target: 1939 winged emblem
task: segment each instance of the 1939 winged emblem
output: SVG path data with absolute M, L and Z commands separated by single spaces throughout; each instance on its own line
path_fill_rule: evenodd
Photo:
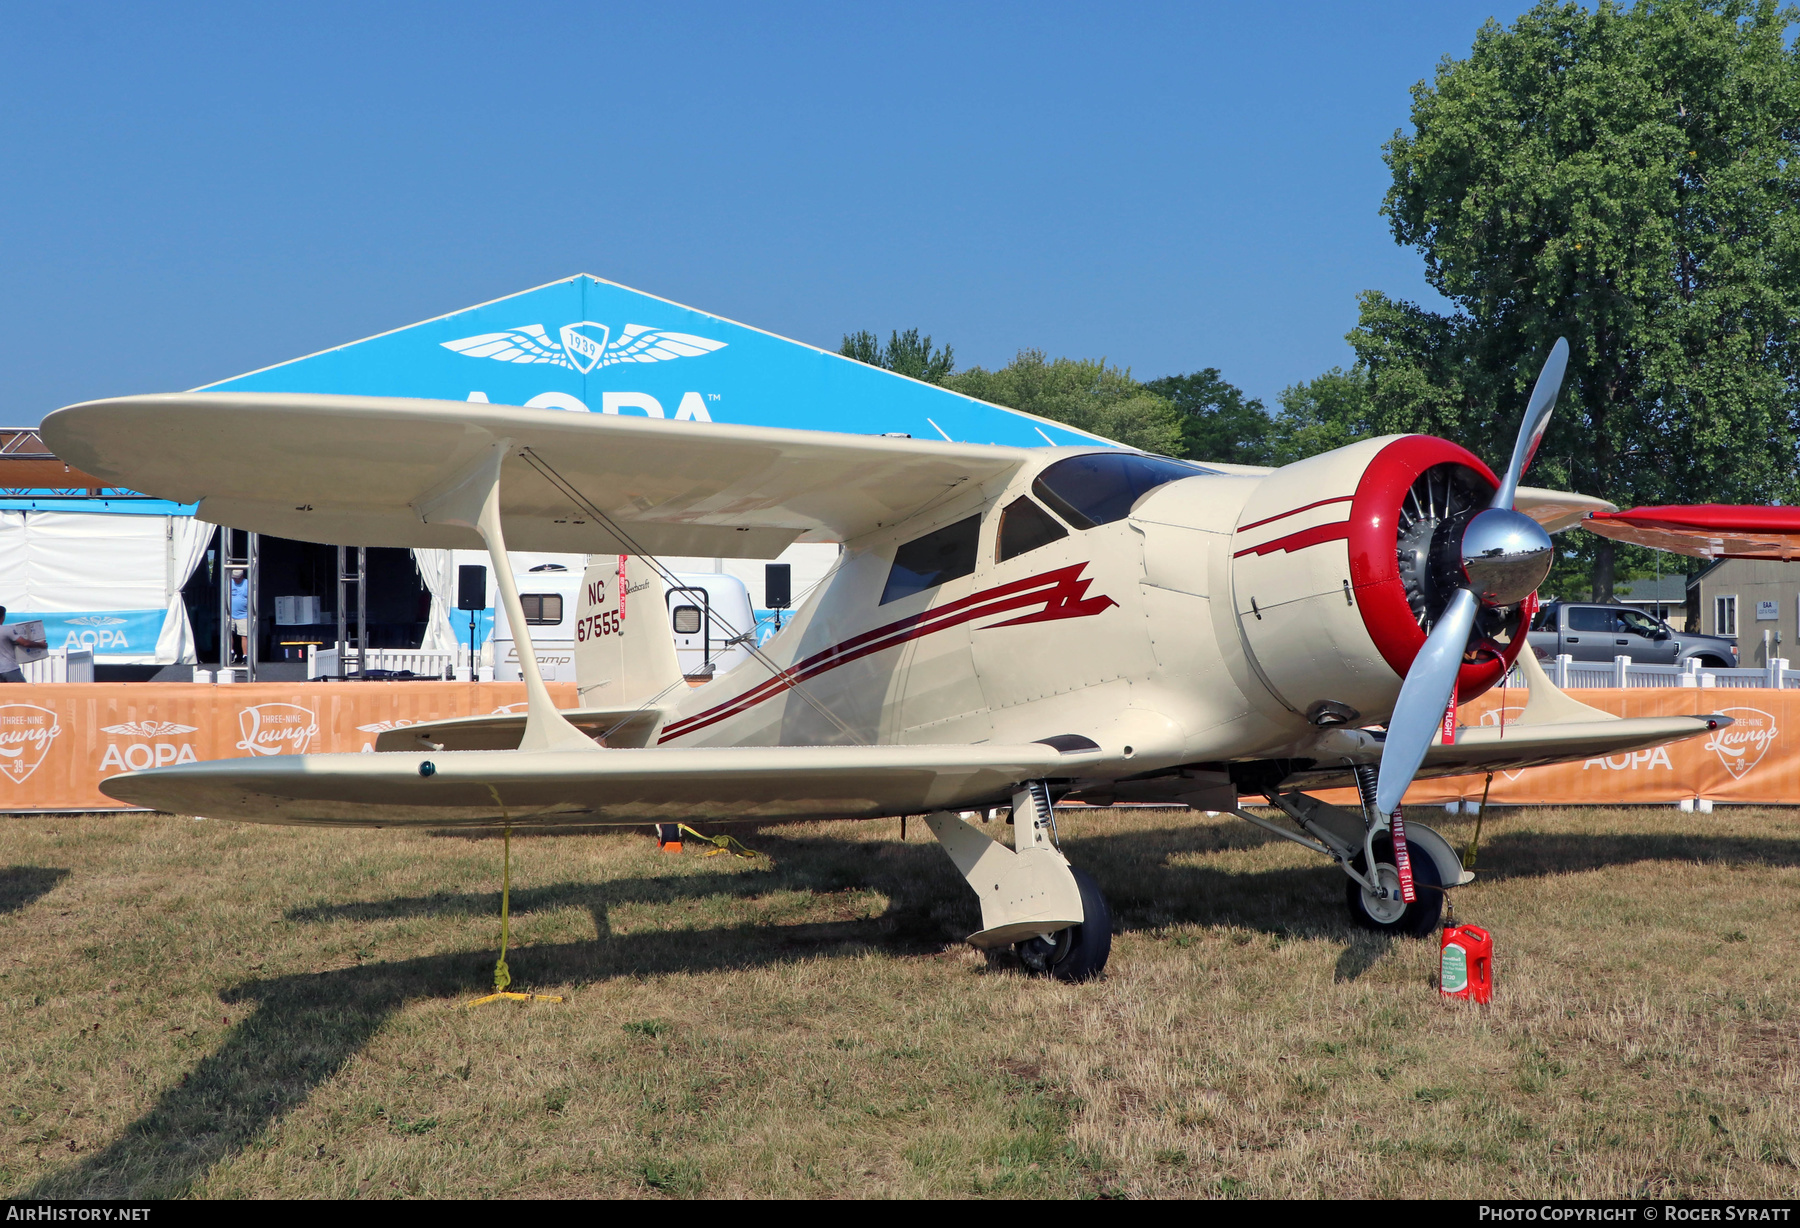
M 466 356 L 514 363 L 558 365 L 586 374 L 599 367 L 628 362 L 654 362 L 702 355 L 725 347 L 727 343 L 693 335 L 628 323 L 614 339 L 608 326 L 590 320 L 563 325 L 559 330 L 560 340 L 550 337 L 541 323 L 444 342 L 443 347 Z

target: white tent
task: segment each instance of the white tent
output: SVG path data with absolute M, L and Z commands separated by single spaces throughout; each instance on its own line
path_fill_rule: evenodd
M 180 592 L 203 557 L 216 527 L 184 514 L 93 512 L 23 509 L 0 510 L 0 601 L 9 623 L 41 619 L 51 649 L 90 649 L 103 664 L 176 664 L 196 662 L 194 637 Z

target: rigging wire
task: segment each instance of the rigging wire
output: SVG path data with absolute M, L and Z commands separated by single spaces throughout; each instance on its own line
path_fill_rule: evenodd
M 585 496 L 529 446 L 520 450 L 521 457 L 564 494 L 598 521 L 634 554 L 645 560 L 664 582 L 672 588 L 685 588 L 673 573 L 637 541 L 616 521 Z M 785 678 L 786 688 L 791 690 L 855 744 L 865 746 L 867 742 L 816 698 L 795 676 Z M 723 615 L 717 619 L 732 636 L 739 637 L 751 657 L 767 668 L 773 678 L 780 680 L 790 669 L 779 665 L 759 646 L 753 643 L 753 636 L 741 632 Z M 646 710 L 676 687 L 672 684 L 637 708 L 632 715 Z M 629 715 L 601 734 L 602 738 L 627 722 Z

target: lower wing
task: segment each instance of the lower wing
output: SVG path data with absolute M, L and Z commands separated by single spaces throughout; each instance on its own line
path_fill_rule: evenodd
M 1432 746 L 1415 778 L 1421 779 L 1520 769 L 1626 753 L 1680 740 L 1730 725 L 1733 719 L 1719 715 L 1603 719 L 1539 725 L 1473 726 L 1460 729 L 1454 744 Z M 1313 789 L 1354 786 L 1357 782 L 1349 767 L 1321 767 L 1294 773 L 1282 782 L 1282 788 Z M 1378 761 L 1378 751 L 1367 758 L 1371 764 Z
M 1504 727 L 1464 726 L 1452 743 L 1431 745 L 1416 778 L 1428 778 L 1527 768 L 1634 751 L 1684 739 L 1731 725 L 1732 718 L 1719 714 L 1623 718 L 1582 703 L 1552 684 L 1532 650 L 1527 649 L 1517 658 L 1529 698 L 1520 717 Z M 1339 732 L 1329 760 L 1336 765 L 1303 770 L 1281 783 L 1284 788 L 1324 788 L 1355 785 L 1349 764 L 1372 765 L 1380 760 L 1381 735 L 1360 730 Z
M 257 823 L 355 826 L 642 825 L 657 822 L 773 822 L 881 817 L 1004 803 L 1021 781 L 1076 772 L 1094 752 L 1066 754 L 1040 742 L 1022 745 L 624 749 L 581 751 L 461 751 L 315 755 L 216 760 L 124 774 L 102 782 L 103 792 L 129 806 Z

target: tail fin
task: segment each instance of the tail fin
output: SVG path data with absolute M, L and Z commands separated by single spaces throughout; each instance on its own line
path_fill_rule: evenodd
M 664 585 L 656 572 L 639 557 L 622 555 L 590 565 L 584 575 L 575 631 L 575 659 L 579 706 L 627 709 L 655 701 L 665 703 L 680 692 L 683 681 L 667 617 Z

